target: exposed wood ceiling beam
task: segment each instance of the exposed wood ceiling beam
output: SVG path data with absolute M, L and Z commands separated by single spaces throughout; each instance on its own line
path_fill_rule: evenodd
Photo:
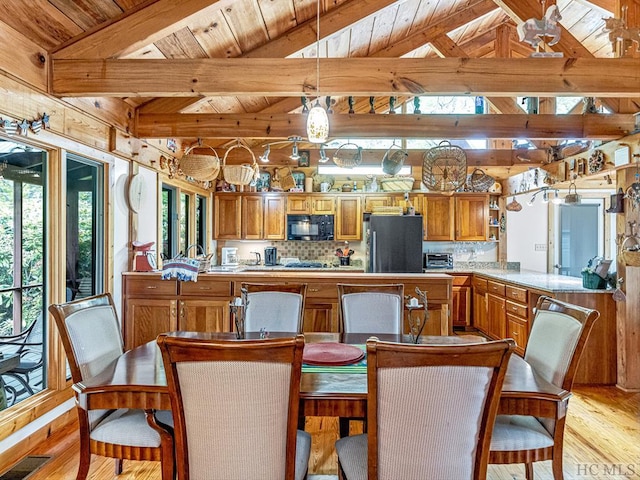
M 320 17 L 320 26 L 319 30 L 322 38 L 329 36 L 397 2 L 399 0 L 350 0 L 328 11 Z M 316 16 L 281 36 L 243 55 L 244 58 L 284 58 L 316 42 Z
M 58 47 L 52 54 L 52 58 L 83 58 L 87 59 L 110 58 L 128 54 L 155 42 L 186 26 L 191 16 L 201 14 L 204 9 L 221 9 L 234 3 L 234 0 L 182 0 L 178 2 L 174 0 L 158 0 L 152 3 L 147 2 L 108 22 L 102 24 L 80 36 L 74 38 L 69 42 Z
M 411 94 L 415 95 L 442 94 L 460 94 L 508 96 L 526 95 L 549 96 L 579 95 L 594 96 L 634 96 L 640 87 L 640 59 L 624 58 L 615 59 L 549 58 L 504 59 L 490 58 L 477 59 L 459 58 L 400 59 L 392 58 L 330 58 L 321 60 L 320 77 L 323 92 L 333 95 L 358 96 Z M 236 95 L 293 96 L 315 94 L 315 59 L 193 59 L 135 60 L 53 60 L 51 88 L 54 95 L 63 96 L 194 96 Z M 276 76 L 272 72 L 284 72 Z
M 507 115 L 503 114 L 489 115 L 403 115 L 335 114 L 330 116 L 331 136 L 335 138 L 373 138 L 377 137 L 398 138 L 517 138 L 550 139 L 577 138 L 609 140 L 625 136 L 634 129 L 634 117 L 630 115 Z M 263 114 L 177 114 L 155 115 L 138 115 L 135 134 L 138 138 L 160 138 L 181 137 L 204 138 L 230 138 L 245 137 L 271 139 L 282 139 L 294 135 L 306 136 L 306 115 L 300 114 L 267 115 Z
M 240 56 L 239 58 L 284 58 L 313 43 L 316 39 L 316 21 L 314 17 L 283 35 L 258 47 Z M 356 22 L 397 1 L 398 0 L 350 0 L 322 15 L 320 19 L 320 26 L 321 38 L 324 38 L 346 27 L 350 24 Z M 188 107 L 198 100 L 191 97 L 189 98 L 159 98 L 151 101 L 142 106 L 139 110 L 148 113 L 161 113 L 178 112 Z

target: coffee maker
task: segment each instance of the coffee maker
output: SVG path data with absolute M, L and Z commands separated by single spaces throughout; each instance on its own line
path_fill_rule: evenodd
M 277 248 L 275 247 L 266 247 L 264 250 L 264 265 L 267 266 L 273 266 L 277 265 Z

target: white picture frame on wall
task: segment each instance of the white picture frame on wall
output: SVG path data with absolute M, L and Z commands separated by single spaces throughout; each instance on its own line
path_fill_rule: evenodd
M 615 167 L 617 167 L 629 164 L 630 160 L 630 150 L 629 146 L 622 146 L 614 151 L 614 161 Z

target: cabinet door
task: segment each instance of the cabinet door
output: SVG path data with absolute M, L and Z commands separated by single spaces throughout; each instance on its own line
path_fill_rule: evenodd
M 470 301 L 470 288 L 465 286 L 455 286 L 454 284 L 452 291 L 452 323 L 453 327 L 466 327 L 470 326 L 470 317 L 469 313 Z
M 364 212 L 373 212 L 376 207 L 389 207 L 394 205 L 394 198 L 390 195 L 377 194 L 373 195 L 367 194 L 364 198 Z
M 489 220 L 488 199 L 488 194 L 460 194 L 455 196 L 455 216 L 456 220 L 455 227 L 455 239 L 461 241 L 487 241 L 488 237 L 488 224 Z
M 286 236 L 285 209 L 285 197 L 278 195 L 267 195 L 264 199 L 264 215 L 263 238 L 271 240 L 285 240 Z
M 263 239 L 263 219 L 264 215 L 263 208 L 263 197 L 260 195 L 246 195 L 242 197 L 242 239 L 257 240 Z
M 487 295 L 488 334 L 496 339 L 501 339 L 506 337 L 506 318 L 505 299 L 501 297 L 491 294 Z
M 209 332 L 226 332 L 230 331 L 229 298 L 225 299 L 179 300 L 178 326 L 180 330 L 188 331 Z
M 488 333 L 487 311 L 487 307 L 486 292 L 477 292 L 474 288 L 473 297 L 473 325 L 479 330 L 484 333 Z
M 337 196 L 337 212 L 335 222 L 335 240 L 361 240 L 362 234 L 362 223 L 361 200 L 360 196 L 353 195 L 351 196 Z
M 526 348 L 528 333 L 527 323 L 521 319 L 511 314 L 507 314 L 507 331 L 505 336 L 511 338 L 516 341 L 516 352 L 523 356 Z
M 335 197 L 326 195 L 316 195 L 310 197 L 311 206 L 311 210 L 313 214 L 326 215 L 335 214 Z
M 178 326 L 177 321 L 176 300 L 158 299 L 132 299 L 128 298 L 126 301 L 126 307 L 124 327 L 124 343 L 127 350 L 131 349 L 155 339 L 160 333 L 177 330 Z
M 424 235 L 424 240 L 435 241 L 450 241 L 454 240 L 454 197 L 441 195 L 428 195 L 424 197 L 425 209 L 425 221 L 426 223 Z
M 338 304 L 334 302 L 305 302 L 305 307 L 303 319 L 303 332 L 338 332 Z
M 214 237 L 218 239 L 241 239 L 241 218 L 242 208 L 241 196 L 233 194 L 223 194 L 215 195 L 214 212 L 215 217 L 214 222 Z
M 286 214 L 311 214 L 311 204 L 308 195 L 287 194 L 287 199 Z

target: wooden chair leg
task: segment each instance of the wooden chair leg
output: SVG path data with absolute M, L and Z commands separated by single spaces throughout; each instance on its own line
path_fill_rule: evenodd
M 533 463 L 526 463 L 525 466 L 525 476 L 526 480 L 534 480 L 534 474 L 533 467 Z
M 162 480 L 173 480 L 176 474 L 175 467 L 175 453 L 173 437 L 173 430 L 170 426 L 159 423 L 156 418 L 154 410 L 145 410 L 145 415 L 148 425 L 152 428 L 157 431 L 160 436 L 161 441 L 160 445 L 161 453 L 161 476 Z
M 563 461 L 562 452 L 555 452 L 552 461 L 552 469 L 554 480 L 564 480 L 563 469 Z
M 122 473 L 123 467 L 123 460 L 121 459 L 115 459 L 115 475 L 119 475 Z
M 88 430 L 88 419 L 85 411 L 78 407 L 79 426 L 80 436 L 80 454 L 78 470 L 76 480 L 85 480 L 88 476 L 91 461 L 90 440 Z

